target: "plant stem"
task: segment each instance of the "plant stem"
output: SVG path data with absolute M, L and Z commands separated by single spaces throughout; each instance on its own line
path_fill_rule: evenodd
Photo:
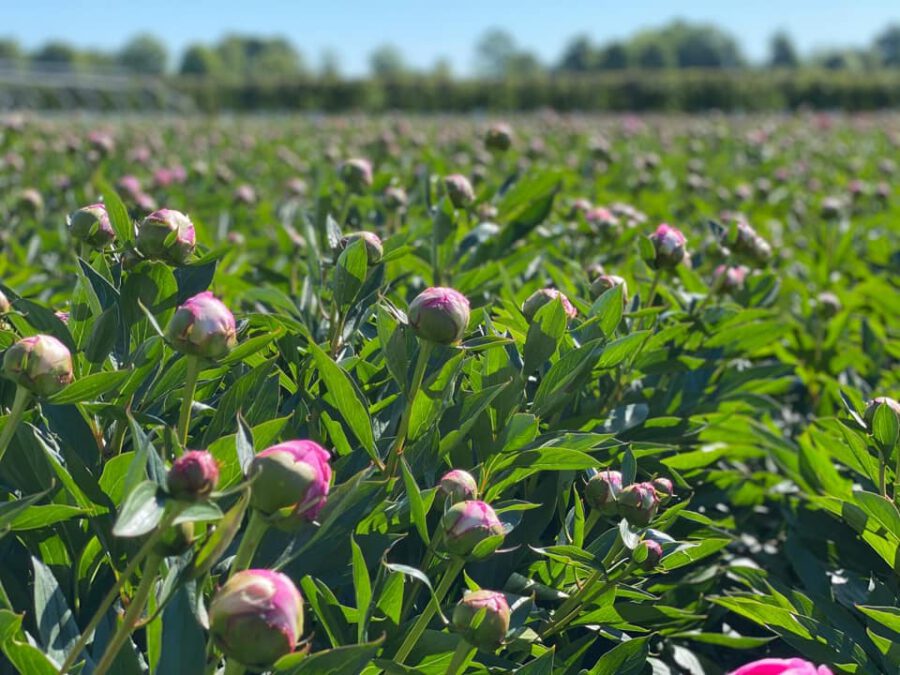
M 457 675 L 457 673 L 464 672 L 470 660 L 476 649 L 465 640 L 461 638 L 455 650 L 450 664 L 445 675 Z
M 231 566 L 229 576 L 233 576 L 237 572 L 247 569 L 251 564 L 254 556 L 263 537 L 269 526 L 261 514 L 255 509 L 251 509 L 250 515 L 247 526 L 242 538 L 237 552 Z
M 10 412 L 7 417 L 5 425 L 0 436 L 0 459 L 1 461 L 15 433 L 31 397 L 30 391 L 21 386 L 17 386 L 14 401 Z
M 153 552 L 147 559 L 139 587 L 133 597 L 122 622 L 107 647 L 101 660 L 94 671 L 94 675 L 105 675 L 109 670 L 122 647 L 128 639 L 134 629 L 156 580 L 157 573 L 163 557 Z
M 190 424 L 191 410 L 201 366 L 199 357 L 192 355 L 187 355 L 187 368 L 183 396 L 177 428 L 178 433 L 178 437 L 182 445 L 186 447 L 188 436 L 188 429 Z
M 584 537 L 586 538 L 590 533 L 602 517 L 600 513 L 596 510 L 592 510 L 588 517 L 585 523 L 584 528 Z
M 886 474 L 886 470 L 887 462 L 885 458 L 879 456 L 879 493 L 887 499 Z
M 450 562 L 439 585 L 426 608 L 419 616 L 396 653 L 392 661 L 401 666 L 425 630 L 436 612 L 438 611 L 440 604 L 450 587 L 465 565 L 465 561 L 461 558 L 453 557 Z
M 242 675 L 245 673 L 245 669 L 243 666 L 232 659 L 227 659 L 225 669 L 223 675 Z
M 330 343 L 330 354 L 333 360 L 336 358 L 341 346 L 342 338 L 346 317 L 340 310 L 335 302 L 335 307 L 333 312 L 331 329 L 332 333 Z
M 662 273 L 662 269 L 657 269 L 654 273 L 649 291 L 648 292 L 646 307 L 647 309 L 651 309 L 655 300 L 659 283 Z M 640 323 L 639 329 L 643 330 L 645 323 L 645 319 L 648 317 L 642 317 Z
M 895 471 L 893 487 L 893 500 L 896 505 L 900 506 L 900 447 L 895 447 L 895 452 L 897 453 L 897 457 Z
M 408 392 L 406 406 L 403 413 L 395 440 L 388 454 L 387 470 L 390 476 L 396 472 L 408 434 L 414 400 L 422 384 L 430 355 L 433 349 L 433 344 L 428 341 L 420 341 L 419 349 L 412 382 Z

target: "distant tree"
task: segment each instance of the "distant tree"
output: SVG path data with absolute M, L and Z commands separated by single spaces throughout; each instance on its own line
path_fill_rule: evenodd
M 814 62 L 818 65 L 829 70 L 847 70 L 851 68 L 852 64 L 852 60 L 849 53 L 841 50 L 830 50 L 821 52 L 814 56 Z
M 32 55 L 32 60 L 39 64 L 73 68 L 77 65 L 78 59 L 78 53 L 75 48 L 67 43 L 56 41 L 46 43 Z
M 444 81 L 448 81 L 453 79 L 453 69 L 451 61 L 445 57 L 439 57 L 434 63 L 431 70 L 432 76 L 436 79 Z
M 5 61 L 17 63 L 24 59 L 24 54 L 18 42 L 11 38 L 2 38 L 0 41 L 0 61 Z
M 168 54 L 165 46 L 154 36 L 147 34 L 141 34 L 131 39 L 118 54 L 118 62 L 127 69 L 135 73 L 151 75 L 160 75 L 165 72 L 168 60 Z
M 399 77 L 405 73 L 407 69 L 403 55 L 394 45 L 383 45 L 372 52 L 369 58 L 369 65 L 372 75 L 377 78 L 388 79 Z
M 339 55 L 334 49 L 326 49 L 321 55 L 319 70 L 319 76 L 324 79 L 331 80 L 337 80 L 341 78 L 341 68 Z
M 484 76 L 494 78 L 501 78 L 507 74 L 511 63 L 517 54 L 517 47 L 514 39 L 508 32 L 498 29 L 491 29 L 482 36 L 475 47 L 475 58 L 476 72 Z
M 251 36 L 229 35 L 219 42 L 215 49 L 225 72 L 241 77 L 289 77 L 301 74 L 304 70 L 301 56 L 287 40 L 280 38 L 269 39 Z
M 115 69 L 118 64 L 116 57 L 113 53 L 102 51 L 95 49 L 90 49 L 77 52 L 76 61 L 76 66 L 88 69 Z
M 541 73 L 543 70 L 542 64 L 536 55 L 527 51 L 516 51 L 507 63 L 506 76 L 525 78 L 523 77 L 533 77 Z
M 880 65 L 891 67 L 900 67 L 900 24 L 894 24 L 889 26 L 881 33 L 875 39 L 873 50 L 877 58 Z
M 635 66 L 645 69 L 660 69 L 670 67 L 674 65 L 674 59 L 672 53 L 668 51 L 660 44 L 653 40 L 636 40 L 631 49 L 632 55 L 631 60 Z
M 199 44 L 195 44 L 188 47 L 183 56 L 179 70 L 180 73 L 185 75 L 206 76 L 212 76 L 220 73 L 222 66 L 218 53 L 214 50 L 204 45 Z
M 714 26 L 702 24 L 693 24 L 677 21 L 663 29 L 663 33 L 673 42 L 677 65 L 682 68 L 695 67 L 723 68 L 739 66 L 743 61 L 737 42 L 733 37 Z
M 572 39 L 566 47 L 560 59 L 558 66 L 558 70 L 565 72 L 574 72 L 576 73 L 587 72 L 596 68 L 597 62 L 597 56 L 596 51 L 589 37 L 585 35 L 581 35 Z
M 794 45 L 789 35 L 782 31 L 779 31 L 772 36 L 769 47 L 770 52 L 769 61 L 769 66 L 777 68 L 792 68 L 799 65 L 799 59 Z
M 628 67 L 628 53 L 625 44 L 620 42 L 614 42 L 607 45 L 601 49 L 598 61 L 598 67 L 603 70 L 620 70 Z

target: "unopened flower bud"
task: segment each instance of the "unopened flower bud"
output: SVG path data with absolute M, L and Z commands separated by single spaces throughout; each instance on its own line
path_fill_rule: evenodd
M 3 372 L 4 376 L 41 397 L 49 397 L 61 390 L 74 380 L 72 359 L 68 348 L 55 337 L 47 335 L 36 335 L 21 339 L 7 350 L 3 360 Z
M 591 283 L 590 290 L 591 297 L 595 299 L 600 297 L 605 292 L 617 286 L 622 286 L 622 291 L 623 301 L 627 301 L 627 284 L 624 278 L 620 276 L 608 274 L 601 274 Z
M 618 496 L 618 513 L 631 524 L 637 526 L 647 526 L 656 515 L 659 504 L 659 499 L 653 486 L 648 483 L 637 483 L 625 487 Z
M 98 203 L 77 210 L 69 216 L 68 221 L 71 235 L 77 240 L 81 241 L 97 249 L 101 249 L 112 243 L 115 239 L 115 232 L 112 226 L 104 204 Z
M 451 202 L 455 208 L 465 208 L 471 205 L 475 199 L 475 193 L 469 180 L 464 176 L 460 174 L 452 174 L 444 177 L 444 187 Z
M 207 498 L 218 484 L 219 476 L 219 470 L 217 462 L 209 452 L 192 450 L 185 453 L 174 462 L 167 476 L 167 485 L 169 494 L 177 500 L 193 502 Z
M 0 290 L 0 315 L 4 315 L 10 312 L 11 308 L 11 304 L 8 299 L 6 295 Z
M 247 184 L 243 184 L 234 189 L 234 201 L 240 203 L 250 205 L 254 204 L 257 200 L 257 196 L 253 187 Z
M 291 509 L 294 515 L 310 521 L 314 520 L 326 502 L 331 480 L 330 453 L 315 442 L 307 440 L 294 440 L 275 445 L 257 454 L 251 462 L 247 473 L 249 478 L 254 479 L 251 489 L 251 506 L 267 516 L 285 509 Z
M 211 292 L 206 291 L 192 297 L 177 309 L 167 328 L 167 336 L 174 348 L 183 353 L 213 359 L 217 359 L 227 354 L 236 345 L 236 325 L 233 315 L 222 302 L 215 298 Z
M 750 269 L 745 266 L 733 266 L 719 265 L 714 272 L 714 290 L 724 293 L 732 293 L 742 289 Z
M 816 308 L 825 318 L 831 318 L 837 315 L 842 310 L 842 303 L 836 294 L 827 291 L 819 294 L 816 299 Z
M 474 555 L 479 558 L 486 557 L 495 551 L 502 542 L 505 532 L 504 528 L 491 506 L 484 502 L 476 500 L 469 500 L 456 503 L 445 513 L 441 521 L 442 535 L 441 547 L 448 553 L 463 557 Z M 492 542 L 480 547 L 483 542 Z
M 511 611 L 504 595 L 498 592 L 487 590 L 478 590 L 466 593 L 454 608 L 451 620 L 452 627 L 462 634 L 463 638 L 470 644 L 489 651 L 497 649 L 502 643 L 509 629 Z
M 485 147 L 492 152 L 506 152 L 511 147 L 513 140 L 513 133 L 511 128 L 508 124 L 500 123 L 491 126 L 488 130 L 485 136 Z
M 406 208 L 408 201 L 408 197 L 406 191 L 400 187 L 393 186 L 386 188 L 383 194 L 384 203 L 387 209 L 394 211 L 400 211 Z
M 593 509 L 604 515 L 611 515 L 617 511 L 617 498 L 622 489 L 622 474 L 617 471 L 603 471 L 595 474 L 590 478 L 585 488 L 584 495 L 586 503 Z
M 650 482 L 656 492 L 661 504 L 664 504 L 670 500 L 674 495 L 674 484 L 669 478 L 663 477 L 659 477 Z
M 533 320 L 539 309 L 548 303 L 554 301 L 559 298 L 562 303 L 565 315 L 569 318 L 573 318 L 577 316 L 577 311 L 565 295 L 556 289 L 548 288 L 540 289 L 529 296 L 523 304 L 522 311 L 529 323 Z
M 383 256 L 383 246 L 382 241 L 374 232 L 362 231 L 360 232 L 352 233 L 342 238 L 341 243 L 342 248 L 345 248 L 357 240 L 363 240 L 365 245 L 368 265 L 374 265 L 379 263 Z
M 462 338 L 468 325 L 470 314 L 469 300 L 463 295 L 452 288 L 434 287 L 421 292 L 410 304 L 408 310 L 409 322 L 418 337 L 431 342 L 447 345 L 457 342 Z
M 455 469 L 446 473 L 441 479 L 439 485 L 439 490 L 447 499 L 451 504 L 462 501 L 475 499 L 477 496 L 477 484 L 473 476 L 464 470 Z
M 19 193 L 17 198 L 18 204 L 23 210 L 33 215 L 40 214 L 44 208 L 44 200 L 40 192 L 33 188 L 25 188 Z
M 147 258 L 160 260 L 175 265 L 180 265 L 185 263 L 194 251 L 196 244 L 195 230 L 193 224 L 186 214 L 170 209 L 161 209 L 152 213 L 141 222 L 136 239 L 137 248 Z
M 881 405 L 886 405 L 890 408 L 900 417 L 900 402 L 892 398 L 884 396 L 879 396 L 867 402 L 864 414 L 865 422 L 871 427 L 873 423 L 876 410 Z
M 649 238 L 655 250 L 655 266 L 659 269 L 673 268 L 683 261 L 686 255 L 686 239 L 681 231 L 666 224 L 661 224 Z
M 217 593 L 211 602 L 209 610 L 210 632 L 216 644 L 227 657 L 249 668 L 266 670 L 278 660 L 294 650 L 303 631 L 304 617 L 302 596 L 290 578 L 279 572 L 260 569 L 251 569 L 235 573 Z
M 635 559 L 642 558 L 644 559 L 637 564 L 645 571 L 650 571 L 656 568 L 659 564 L 663 556 L 663 552 L 660 544 L 653 540 L 642 540 L 633 554 Z
M 346 161 L 341 168 L 341 177 L 345 183 L 352 191 L 361 192 L 372 185 L 373 179 L 373 171 L 371 161 L 361 158 L 353 158 Z

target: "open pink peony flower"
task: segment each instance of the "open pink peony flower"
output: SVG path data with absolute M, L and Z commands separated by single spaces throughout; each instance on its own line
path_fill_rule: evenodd
M 784 659 L 768 658 L 752 662 L 741 667 L 734 671 L 729 675 L 833 675 L 832 671 L 825 665 L 817 667 L 811 662 L 798 658 Z

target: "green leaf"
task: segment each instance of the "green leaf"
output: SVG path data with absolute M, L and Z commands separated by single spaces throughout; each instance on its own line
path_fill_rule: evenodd
M 0 635 L 4 638 L 1 644 L 3 653 L 18 673 L 30 675 L 56 675 L 59 669 L 59 665 L 55 663 L 37 647 L 20 638 L 22 621 L 23 617 L 5 609 L 0 609 Z
M 335 300 L 339 307 L 348 307 L 353 301 L 366 281 L 367 267 L 367 255 L 364 240 L 358 239 L 345 248 L 339 256 L 334 272 L 334 285 L 333 289 Z
M 410 505 L 411 520 L 423 541 L 428 545 L 430 542 L 426 513 L 422 496 L 412 474 L 405 458 L 401 458 L 401 468 L 406 495 Z
M 873 436 L 878 445 L 883 457 L 890 458 L 898 439 L 898 434 L 900 434 L 900 417 L 888 404 L 882 403 L 876 407 L 875 413 L 873 418 L 872 429 Z
M 527 335 L 524 348 L 524 373 L 531 373 L 555 353 L 560 339 L 566 331 L 567 325 L 567 317 L 561 299 L 557 297 L 554 301 L 547 303 L 538 310 L 532 320 Z
M 116 234 L 117 239 L 121 242 L 125 243 L 134 241 L 135 237 L 134 226 L 122 201 L 112 187 L 101 179 L 97 184 L 99 190 L 103 197 L 104 204 L 112 227 Z
M 119 307 L 113 306 L 103 311 L 94 322 L 84 350 L 86 359 L 91 363 L 98 364 L 103 362 L 113 349 L 119 336 Z
M 600 329 L 607 338 L 613 335 L 622 318 L 624 309 L 624 290 L 622 285 L 617 285 L 602 293 L 592 305 L 589 314 L 592 317 L 597 317 Z
M 80 631 L 56 578 L 47 566 L 41 561 L 33 557 L 31 562 L 34 570 L 34 578 L 33 591 L 36 623 L 47 655 L 58 663 L 62 663 L 80 635 Z
M 117 519 L 113 529 L 113 535 L 120 537 L 137 537 L 152 531 L 161 520 L 164 510 L 164 495 L 155 482 L 146 481 L 141 483 L 128 495 L 119 511 Z
M 101 396 L 114 390 L 125 382 L 129 377 L 130 373 L 126 371 L 96 373 L 79 379 L 48 399 L 50 403 L 58 405 L 77 403 L 94 400 Z
M 895 504 L 879 494 L 858 490 L 853 492 L 854 501 L 871 517 L 879 523 L 894 537 L 895 541 L 900 542 L 900 512 Z
M 275 672 L 291 675 L 345 675 L 349 673 L 361 673 L 379 651 L 382 640 L 376 642 L 338 647 L 333 649 L 320 651 L 308 656 L 301 654 L 293 654 L 284 657 L 277 662 L 274 667 Z
M 197 578 L 203 575 L 213 567 L 230 546 L 241 526 L 244 514 L 249 504 L 249 493 L 245 493 L 237 502 L 224 516 L 218 523 L 211 535 L 204 541 L 192 560 L 189 574 L 189 578 Z
M 78 507 L 59 504 L 49 504 L 37 506 L 29 506 L 17 515 L 10 525 L 11 531 L 21 531 L 39 529 L 85 515 L 85 511 Z
M 351 535 L 352 565 L 353 578 L 358 619 L 357 623 L 358 633 L 357 639 L 360 643 L 364 642 L 368 614 L 372 597 L 372 587 L 370 577 L 362 551 Z
M 589 671 L 587 675 L 636 675 L 642 671 L 645 666 L 649 652 L 649 637 L 631 639 L 621 643 L 603 655 Z

